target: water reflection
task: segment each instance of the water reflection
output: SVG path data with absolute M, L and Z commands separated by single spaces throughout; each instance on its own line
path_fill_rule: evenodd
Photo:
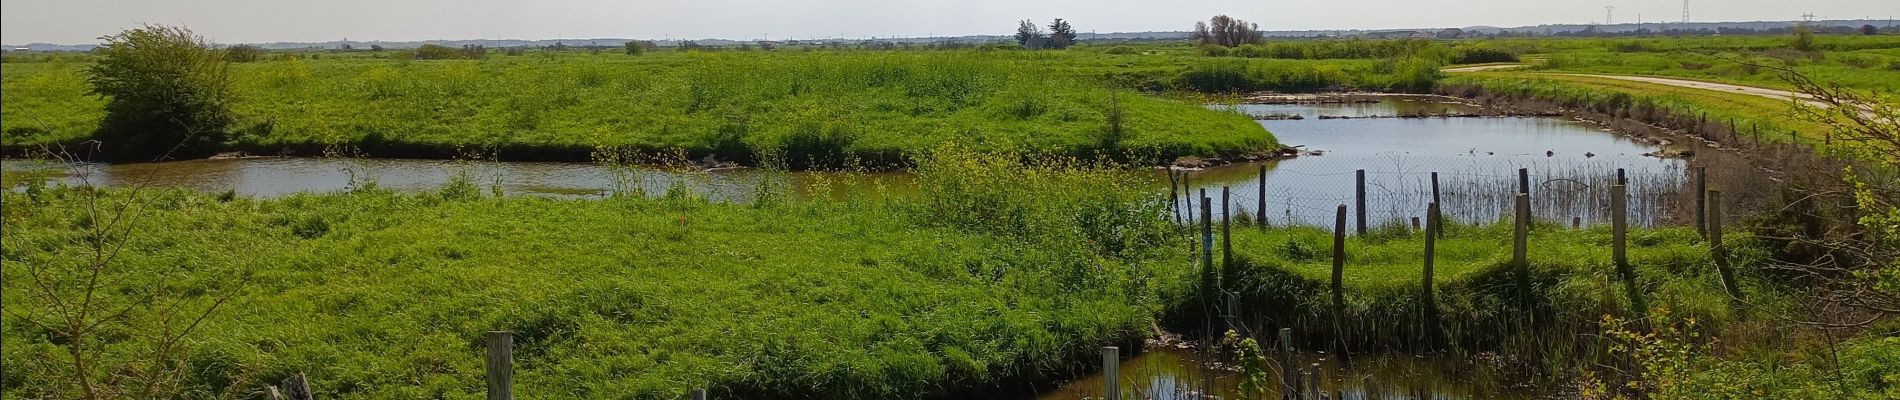
M 1431 198 L 1430 172 L 1439 172 L 1442 201 L 1449 217 L 1468 222 L 1492 221 L 1506 215 L 1511 206 L 1518 168 L 1527 168 L 1531 174 L 1533 211 L 1539 218 L 1595 224 L 1607 221 L 1609 184 L 1617 167 L 1626 169 L 1630 180 L 1632 224 L 1640 226 L 1667 224 L 1684 207 L 1684 161 L 1642 156 L 1660 147 L 1613 135 L 1587 124 L 1550 118 L 1432 118 L 1316 119 L 1322 115 L 1364 116 L 1466 111 L 1465 105 L 1410 100 L 1344 104 L 1239 105 L 1249 113 L 1301 115 L 1309 119 L 1261 121 L 1283 142 L 1324 153 L 1265 163 L 1231 165 L 1191 172 L 1187 178 L 1195 195 L 1203 188 L 1218 202 L 1222 186 L 1232 189 L 1232 212 L 1265 217 L 1270 223 L 1330 226 L 1336 205 L 1353 203 L 1354 170 L 1366 169 L 1369 225 L 1404 224 L 1421 215 Z M 485 188 L 498 187 L 506 195 L 597 197 L 621 191 L 655 195 L 682 186 L 699 195 L 722 201 L 751 201 L 761 186 L 783 187 L 795 195 L 840 197 L 913 192 L 910 174 L 770 172 L 748 169 L 706 172 L 616 168 L 587 163 L 517 162 L 503 163 L 386 159 L 261 158 L 136 164 L 89 164 L 64 179 L 69 183 L 175 186 L 213 192 L 231 190 L 245 196 L 272 197 L 301 192 L 332 192 L 367 184 L 404 191 L 431 191 L 460 175 Z M 1176 210 L 1190 220 L 1199 200 L 1183 197 Z M 45 167 L 32 162 L 8 160 L 5 169 Z M 1165 175 L 1157 173 L 1158 188 L 1166 184 Z M 1260 169 L 1265 168 L 1265 187 L 1261 186 Z
M 1349 366 L 1322 354 L 1299 353 L 1297 367 L 1304 380 L 1313 381 L 1327 399 L 1530 399 L 1536 397 L 1536 389 L 1524 387 L 1521 379 L 1482 359 L 1444 356 L 1423 358 L 1405 355 L 1359 356 Z M 1282 381 L 1277 370 L 1280 354 L 1273 352 L 1266 353 L 1271 365 L 1265 375 L 1268 381 L 1265 392 L 1243 393 L 1240 387 L 1241 376 L 1231 368 L 1203 368 L 1198 355 L 1189 350 L 1161 347 L 1121 360 L 1119 384 L 1126 398 L 1163 400 L 1217 398 L 1232 399 L 1280 399 Z M 1068 382 L 1036 396 L 1040 400 L 1080 400 L 1100 397 L 1105 385 L 1103 376 L 1095 374 Z
M 1260 164 L 1233 165 L 1189 172 L 1190 197 L 1198 198 L 1202 189 L 1218 203 L 1222 186 L 1231 189 L 1232 212 L 1258 216 L 1263 207 L 1268 222 L 1330 226 L 1337 205 L 1354 205 L 1355 170 L 1365 170 L 1369 225 L 1409 223 L 1411 217 L 1422 217 L 1431 198 L 1431 173 L 1438 172 L 1441 199 L 1448 217 L 1467 222 L 1490 222 L 1508 214 L 1516 191 L 1518 168 L 1529 170 L 1534 214 L 1541 218 L 1568 221 L 1579 217 L 1584 224 L 1607 223 L 1609 187 L 1618 168 L 1625 169 L 1630 181 L 1632 223 L 1638 226 L 1663 224 L 1676 209 L 1685 174 L 1684 161 L 1644 156 L 1662 148 L 1610 134 L 1588 124 L 1549 118 L 1509 118 L 1338 119 L 1274 120 L 1261 122 L 1284 143 L 1299 145 L 1311 155 Z M 1366 104 L 1251 105 L 1253 113 L 1388 115 L 1401 110 L 1391 102 Z M 1196 199 L 1181 199 L 1180 211 L 1199 210 L 1187 204 Z M 1265 188 L 1260 187 L 1263 167 Z
M 1477 112 L 1479 107 L 1432 97 L 1395 97 L 1372 102 L 1333 103 L 1269 104 L 1241 104 L 1216 106 L 1264 119 L 1297 117 L 1307 119 L 1342 117 L 1356 118 L 1464 114 Z
M 484 188 L 498 186 L 505 195 L 572 197 L 600 197 L 619 192 L 659 195 L 677 186 L 716 201 L 750 202 L 762 186 L 782 187 L 796 195 L 846 196 L 871 192 L 908 193 L 914 180 L 907 174 L 883 173 L 791 173 L 744 169 L 710 171 L 617 167 L 586 163 L 540 162 L 494 162 L 394 159 L 286 158 L 252 158 L 248 159 L 197 160 L 157 163 L 61 165 L 35 161 L 9 160 L 3 165 L 6 170 L 51 169 L 66 172 L 60 180 L 69 185 L 140 186 L 178 187 L 210 192 L 234 191 L 244 196 L 275 197 L 308 192 L 336 192 L 372 184 L 378 187 L 409 192 L 436 190 L 459 175 Z

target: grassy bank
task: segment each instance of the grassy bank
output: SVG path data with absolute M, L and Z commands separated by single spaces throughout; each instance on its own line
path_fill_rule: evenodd
M 1490 46 L 1509 50 L 1538 61 L 1533 68 L 1551 71 L 1667 76 L 1784 89 L 1789 88 L 1775 70 L 1751 65 L 1790 66 L 1820 81 L 1856 88 L 1900 91 L 1900 35 L 1813 35 L 1811 43 L 1797 48 L 1793 34 L 1767 36 L 1707 37 L 1664 37 L 1605 39 L 1503 39 L 1487 41 Z
M 663 52 L 638 56 L 560 52 L 518 56 L 492 55 L 480 60 L 407 60 L 385 57 L 284 54 L 271 61 L 235 64 L 232 107 L 237 119 L 230 148 L 263 153 L 314 153 L 342 147 L 371 156 L 449 157 L 472 151 L 500 153 L 506 159 L 585 159 L 598 148 L 621 148 L 653 152 L 683 150 L 691 157 L 750 162 L 763 153 L 798 168 L 893 164 L 941 142 L 954 141 L 976 148 L 1081 156 L 1103 153 L 1134 159 L 1171 159 L 1177 156 L 1228 157 L 1276 148 L 1271 135 L 1244 116 L 1205 109 L 1201 104 L 1139 94 L 1123 87 L 1173 83 L 1183 61 L 1178 58 L 994 51 Z M 84 61 L 11 62 L 2 74 L 4 104 L 0 142 L 13 149 L 53 143 L 72 143 L 90 136 L 102 114 L 103 100 L 87 94 Z M 1149 82 L 1116 85 L 1117 76 Z
M 1519 292 L 1511 265 L 1511 225 L 1505 224 L 1451 227 L 1438 243 L 1433 288 L 1448 347 L 1489 351 L 1520 335 L 1554 328 L 1567 333 L 1582 328 L 1591 332 L 1602 315 L 1629 315 L 1631 308 L 1610 260 L 1611 233 L 1607 227 L 1577 230 L 1555 224 L 1538 224 L 1530 238 L 1530 290 Z M 1336 340 L 1330 316 L 1333 243 L 1330 231 L 1302 227 L 1262 229 L 1236 229 L 1233 243 L 1235 265 L 1222 271 L 1223 287 L 1238 293 L 1244 306 L 1274 326 L 1308 333 L 1309 341 L 1319 343 Z M 1344 340 L 1361 349 L 1427 347 L 1422 287 L 1423 234 L 1395 227 L 1348 239 L 1342 285 L 1346 292 L 1341 328 Z M 1650 304 L 1717 325 L 1733 319 L 1706 248 L 1692 228 L 1667 228 L 1634 232 L 1630 238 L 1630 258 Z M 1763 255 L 1750 249 L 1747 239 L 1730 237 L 1736 265 L 1751 271 Z
M 517 394 L 549 398 L 673 398 L 696 386 L 747 398 L 901 398 L 954 396 L 1010 388 L 1086 368 L 1097 347 L 1147 337 L 1164 294 L 1180 292 L 1180 246 L 1165 246 L 1159 199 L 1133 186 L 1132 173 L 1053 166 L 1025 173 L 1012 158 L 972 158 L 954 163 L 924 164 L 920 180 L 940 195 L 928 202 L 908 200 L 795 201 L 772 197 L 759 204 L 715 204 L 678 191 L 658 199 L 627 198 L 587 201 L 484 197 L 482 189 L 462 181 L 431 194 L 399 194 L 375 189 L 259 200 L 177 191 L 47 189 L 5 193 L 4 274 L 4 392 L 9 398 L 73 394 L 64 377 L 73 340 L 33 321 L 56 321 L 60 306 L 43 298 L 34 278 L 47 277 L 61 299 L 76 300 L 96 238 L 126 249 L 108 268 L 96 301 L 101 309 L 133 306 L 131 317 L 103 322 L 103 331 L 78 343 L 105 351 L 95 364 L 135 366 L 152 344 L 144 335 L 162 330 L 168 303 L 192 311 L 232 296 L 184 345 L 182 387 L 194 396 L 238 397 L 297 372 L 307 373 L 319 396 L 327 398 L 479 398 L 483 390 L 482 333 L 495 329 L 515 332 Z M 133 205 L 130 235 L 91 235 L 93 200 L 108 212 Z
M 1519 72 L 1478 72 L 1452 75 L 1444 81 L 1441 90 L 1450 94 L 1473 95 L 1478 93 L 1456 93 L 1460 87 L 1474 87 L 1496 95 L 1534 98 L 1558 103 L 1568 108 L 1593 110 L 1607 114 L 1712 135 L 1772 143 L 1796 143 L 1824 148 L 1828 129 L 1825 125 L 1798 118 L 1793 112 L 1793 105 L 1788 101 L 1750 95 L 1598 77 Z

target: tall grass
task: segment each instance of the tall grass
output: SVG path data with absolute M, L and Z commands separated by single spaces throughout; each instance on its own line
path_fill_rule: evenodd
M 165 282 L 181 293 L 202 293 L 221 276 L 253 276 L 230 306 L 209 319 L 187 349 L 185 388 L 204 397 L 240 397 L 295 373 L 307 373 L 319 396 L 345 398 L 476 397 L 482 392 L 482 331 L 507 330 L 516 333 L 516 392 L 551 398 L 675 397 L 695 386 L 746 398 L 895 398 L 976 396 L 1086 369 L 1104 344 L 1137 342 L 1149 333 L 1165 292 L 1179 289 L 1179 246 L 1162 246 L 1160 203 L 1150 191 L 1134 189 L 1130 172 L 1053 163 L 1024 169 L 1008 158 L 940 153 L 921 163 L 925 185 L 946 190 L 927 202 L 900 197 L 769 201 L 751 204 L 715 203 L 678 190 L 659 197 L 620 196 L 590 201 L 488 196 L 465 179 L 432 193 L 402 194 L 376 188 L 261 200 L 171 190 L 151 196 L 121 262 L 128 266 L 176 265 L 181 273 L 112 282 L 126 288 Z M 13 316 L 52 307 L 29 298 L 27 265 L 70 257 L 85 250 L 72 211 L 87 205 L 74 197 L 97 189 L 111 201 L 131 201 L 124 189 L 59 188 L 5 193 L 1 298 L 10 314 L 0 322 L 6 397 L 41 397 L 62 394 L 62 340 Z M 142 350 L 132 342 L 109 342 L 106 362 Z
M 978 149 L 1037 152 L 1080 157 L 1093 156 L 1108 125 L 1108 98 L 1119 98 L 1124 133 L 1119 150 L 1162 160 L 1180 156 L 1222 157 L 1274 148 L 1273 137 L 1246 117 L 1206 110 L 1197 104 L 1137 94 L 1108 77 L 1124 69 L 1145 69 L 1085 54 L 1047 56 L 1014 52 L 945 51 L 941 52 L 661 53 L 636 57 L 620 55 L 529 57 L 498 56 L 477 60 L 410 61 L 356 58 L 290 59 L 240 64 L 234 70 L 237 98 L 232 104 L 240 134 L 228 147 L 262 153 L 313 153 L 328 145 L 357 145 L 371 156 L 449 157 L 464 146 L 494 149 L 505 159 L 585 159 L 592 149 L 603 145 L 652 151 L 687 149 L 691 158 L 751 162 L 763 152 L 781 152 L 794 168 L 829 168 L 851 163 L 874 166 L 898 166 L 940 142 L 956 141 Z M 88 118 L 99 114 L 71 79 L 80 64 L 28 64 L 5 71 L 4 140 L 11 148 L 81 140 L 91 134 Z

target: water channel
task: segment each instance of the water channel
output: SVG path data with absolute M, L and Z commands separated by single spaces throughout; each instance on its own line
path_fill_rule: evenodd
M 1541 218 L 1597 224 L 1607 222 L 1607 193 L 1618 168 L 1629 177 L 1633 225 L 1647 226 L 1682 223 L 1689 167 L 1684 160 L 1652 157 L 1662 146 L 1614 134 L 1585 122 L 1543 117 L 1398 118 L 1402 115 L 1470 112 L 1466 105 L 1411 99 L 1349 104 L 1226 105 L 1249 115 L 1274 117 L 1259 121 L 1284 143 L 1301 147 L 1300 157 L 1183 171 L 1194 198 L 1204 189 L 1216 202 L 1226 188 L 1232 213 L 1263 214 L 1271 224 L 1330 225 L 1337 205 L 1354 203 L 1356 173 L 1366 174 L 1367 208 L 1373 224 L 1402 223 L 1422 215 L 1431 197 L 1432 173 L 1437 173 L 1442 203 L 1449 217 L 1468 222 L 1496 221 L 1511 208 L 1520 167 L 1530 174 L 1533 207 Z M 11 159 L 2 166 L 9 170 L 54 168 L 66 172 L 53 178 L 66 184 L 149 185 L 274 198 L 303 192 L 334 192 L 368 184 L 403 191 L 433 191 L 459 175 L 511 195 L 590 198 L 629 190 L 653 196 L 679 186 L 715 200 L 747 202 L 763 182 L 775 180 L 798 196 L 850 196 L 878 192 L 912 192 L 909 175 L 901 173 L 770 172 L 748 169 L 709 171 L 613 167 L 587 163 L 441 161 L 437 160 L 300 158 L 245 158 L 157 163 L 60 165 Z M 1519 387 L 1519 380 L 1476 359 L 1395 355 L 1343 365 L 1318 354 L 1302 354 L 1302 363 L 1328 377 L 1322 389 L 1348 398 L 1483 399 L 1533 398 L 1531 390 Z M 1231 369 L 1203 369 L 1192 351 L 1157 346 L 1125 359 L 1121 367 L 1122 390 L 1134 398 L 1162 399 L 1199 398 L 1206 387 L 1219 398 L 1236 398 L 1239 379 Z M 1100 375 L 1079 378 L 1036 395 L 1043 400 L 1081 399 L 1099 395 L 1103 383 Z M 1176 201 L 1177 211 L 1198 210 L 1198 198 Z M 1167 174 L 1156 168 L 1157 189 L 1168 185 Z
M 1492 221 L 1509 212 L 1519 167 L 1530 172 L 1533 206 L 1540 218 L 1593 224 L 1606 222 L 1608 185 L 1619 167 L 1629 176 L 1633 225 L 1650 226 L 1679 221 L 1686 173 L 1684 161 L 1646 156 L 1662 147 L 1609 133 L 1587 123 L 1543 117 L 1475 118 L 1388 118 L 1394 116 L 1469 111 L 1467 106 L 1414 99 L 1367 103 L 1215 106 L 1235 108 L 1250 115 L 1299 116 L 1303 118 L 1260 121 L 1284 143 L 1301 146 L 1303 156 L 1185 171 L 1193 194 L 1175 203 L 1190 220 L 1201 189 L 1218 202 L 1223 186 L 1230 191 L 1231 212 L 1265 216 L 1270 223 L 1329 224 L 1336 205 L 1353 204 L 1355 171 L 1365 170 L 1370 224 L 1402 223 L 1422 215 L 1431 198 L 1431 173 L 1438 172 L 1441 201 L 1448 216 L 1464 222 Z M 245 158 L 121 164 L 92 164 L 61 168 L 67 184 L 142 185 L 185 188 L 258 197 L 275 197 L 304 192 L 332 192 L 367 184 L 404 191 L 430 191 L 461 175 L 484 187 L 496 186 L 506 195 L 601 197 L 618 191 L 657 194 L 679 185 L 714 200 L 747 202 L 763 181 L 776 180 L 797 195 L 857 196 L 872 191 L 909 192 L 909 176 L 901 173 L 767 172 L 751 169 L 709 171 L 611 167 L 591 163 L 447 161 L 439 160 L 310 158 Z M 5 169 L 48 168 L 47 163 L 8 160 Z M 1157 187 L 1167 186 L 1165 174 L 1156 170 Z M 809 190 L 820 183 L 829 189 Z

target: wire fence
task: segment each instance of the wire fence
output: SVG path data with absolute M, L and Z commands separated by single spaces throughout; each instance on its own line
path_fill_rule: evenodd
M 1601 161 L 1578 161 L 1436 157 L 1385 158 L 1373 157 L 1316 157 L 1293 163 L 1240 165 L 1186 172 L 1187 195 L 1177 197 L 1176 208 L 1184 220 L 1195 220 L 1203 189 L 1219 211 L 1222 188 L 1228 189 L 1226 213 L 1256 218 L 1264 206 L 1268 224 L 1331 226 L 1337 206 L 1358 207 L 1358 173 L 1364 172 L 1364 206 L 1369 225 L 1408 224 L 1411 218 L 1424 217 L 1427 205 L 1433 202 L 1433 178 L 1436 174 L 1438 199 L 1447 218 L 1460 222 L 1483 223 L 1509 217 L 1520 183 L 1519 168 L 1525 169 L 1533 208 L 1540 219 L 1573 220 L 1588 225 L 1609 223 L 1610 186 L 1616 183 L 1621 168 L 1629 190 L 1631 223 L 1635 226 L 1656 226 L 1670 223 L 1683 209 L 1685 194 L 1691 191 L 1690 173 L 1681 161 L 1671 160 L 1621 158 Z

